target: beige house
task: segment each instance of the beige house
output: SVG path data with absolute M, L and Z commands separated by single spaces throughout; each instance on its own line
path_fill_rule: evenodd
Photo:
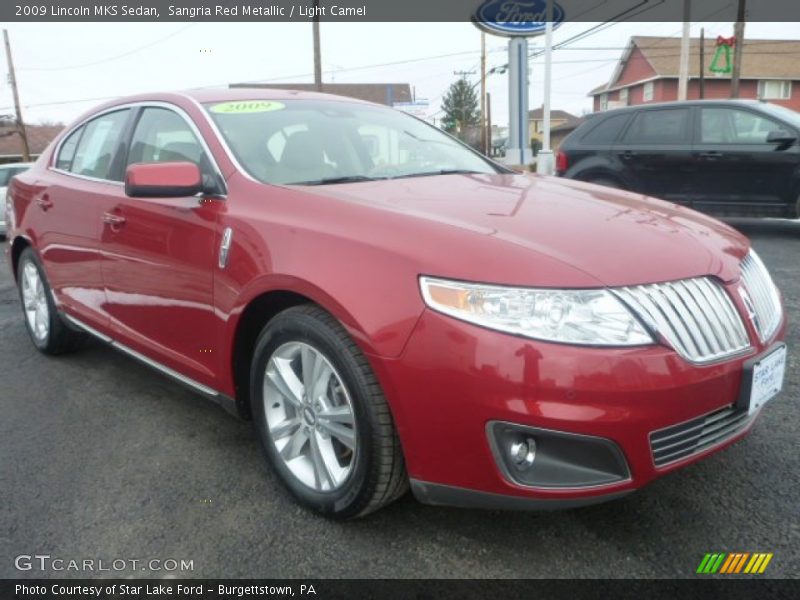
M 543 114 L 543 108 L 540 107 L 529 112 L 529 140 L 536 139 L 542 141 L 544 125 Z M 566 125 L 570 125 L 579 121 L 579 118 L 563 110 L 550 110 L 551 131 L 556 128 Z

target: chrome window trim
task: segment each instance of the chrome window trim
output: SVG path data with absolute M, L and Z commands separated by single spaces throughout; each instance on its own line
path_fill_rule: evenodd
M 137 108 L 161 108 L 173 111 L 184 120 L 198 140 L 204 151 L 208 156 L 212 166 L 225 190 L 219 199 L 225 199 L 228 193 L 227 182 L 219 166 L 204 137 L 195 123 L 185 110 L 175 104 L 165 101 L 138 101 L 113 106 L 92 114 L 73 125 L 60 139 L 48 161 L 48 170 L 68 176 L 90 181 L 120 186 L 124 186 L 124 182 L 92 177 L 78 174 L 55 167 L 63 142 L 75 131 L 87 123 L 106 114 L 123 110 L 131 110 Z M 213 130 L 214 134 L 219 138 L 219 131 Z M 132 134 L 136 132 L 134 127 Z M 225 147 L 226 152 L 230 151 Z M 201 107 L 201 112 L 205 114 Z

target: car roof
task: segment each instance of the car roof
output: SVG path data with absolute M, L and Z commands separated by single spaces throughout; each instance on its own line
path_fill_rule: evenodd
M 752 99 L 704 99 L 702 100 L 691 100 L 664 102 L 658 102 L 642 104 L 605 110 L 606 111 L 592 113 L 586 116 L 594 118 L 601 115 L 620 114 L 627 112 L 633 112 L 638 110 L 656 108 L 672 108 L 709 105 L 709 104 L 718 105 L 741 106 L 755 107 L 765 104 L 764 102 Z

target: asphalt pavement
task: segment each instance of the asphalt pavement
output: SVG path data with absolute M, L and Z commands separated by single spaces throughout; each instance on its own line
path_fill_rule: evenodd
M 785 392 L 766 408 L 750 436 L 723 452 L 659 480 L 622 500 L 578 510 L 534 513 L 496 512 L 427 507 L 408 496 L 366 519 L 344 523 L 330 522 L 298 507 L 266 465 L 251 426 L 139 363 L 96 342 L 75 354 L 52 359 L 36 353 L 25 331 L 16 290 L 5 260 L 0 268 L 0 577 L 121 576 L 328 578 L 355 577 L 449 578 L 594 577 L 691 577 L 706 552 L 774 552 L 766 576 L 800 577 L 800 453 L 798 449 L 800 382 L 800 221 L 731 221 L 751 238 L 784 294 L 791 323 L 788 335 L 789 359 Z M 95 572 L 16 570 L 17 556 L 47 555 L 69 568 L 69 560 L 127 561 L 123 571 Z M 191 568 L 171 570 L 169 560 L 192 561 Z

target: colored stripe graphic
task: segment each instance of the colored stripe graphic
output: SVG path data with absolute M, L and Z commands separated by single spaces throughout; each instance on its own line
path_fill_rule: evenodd
M 701 562 L 697 568 L 696 573 L 701 574 L 738 574 L 742 573 L 747 574 L 760 574 L 765 572 L 767 566 L 773 557 L 773 553 L 753 553 L 740 552 L 736 553 L 709 553 L 705 554 Z
M 735 555 L 736 554 L 729 554 L 727 559 L 724 563 L 720 571 L 722 573 L 727 573 L 734 559 Z

